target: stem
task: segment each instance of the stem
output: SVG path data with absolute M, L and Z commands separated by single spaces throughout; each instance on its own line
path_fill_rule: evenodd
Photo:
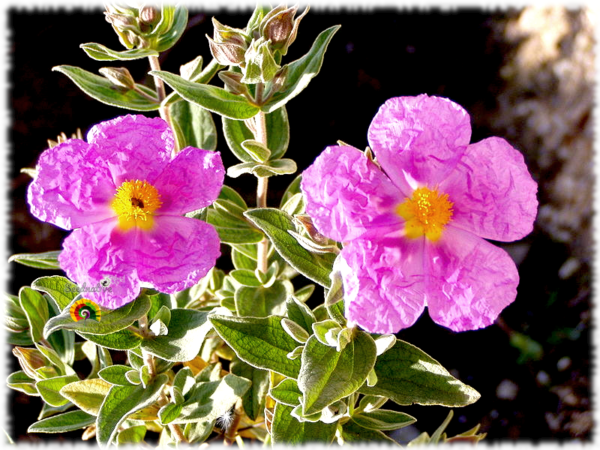
M 181 428 L 178 424 L 169 424 L 169 427 L 171 431 L 176 437 L 178 441 L 183 443 L 187 443 L 187 440 Z
M 156 370 L 154 362 L 154 356 L 143 349 L 142 349 L 142 356 L 144 365 L 148 366 L 150 378 L 154 378 L 156 375 Z M 139 324 L 140 330 L 143 336 L 151 332 L 148 328 L 148 318 L 144 314 L 139 320 Z
M 268 260 L 269 242 L 265 236 L 258 244 L 257 251 L 257 267 L 261 272 L 266 273 L 268 269 Z M 266 120 L 265 113 L 261 111 L 255 117 L 255 139 L 266 146 L 267 144 L 267 139 Z M 258 177 L 257 192 L 257 208 L 263 208 L 267 207 L 268 177 Z M 257 86 L 257 94 L 262 93 L 262 85 L 260 82 Z
M 166 92 L 164 83 L 159 77 L 153 76 L 154 80 L 158 97 L 159 102 L 163 102 L 166 97 Z M 171 128 L 174 129 L 171 119 L 168 106 L 161 105 L 159 109 L 160 114 L 161 118 L 167 122 Z M 150 56 L 148 57 L 150 64 L 151 70 L 156 71 L 160 71 L 161 69 L 158 57 L 156 56 Z M 175 146 L 173 152 L 174 154 L 178 152 L 177 143 L 175 139 Z
M 232 445 L 236 438 L 237 432 L 242 416 L 243 412 L 242 405 L 240 400 L 238 400 L 235 407 L 234 411 L 234 415 L 231 423 L 226 429 L 224 437 L 225 437 L 225 445 Z

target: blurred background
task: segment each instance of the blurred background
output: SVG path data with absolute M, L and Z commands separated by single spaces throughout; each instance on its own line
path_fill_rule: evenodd
M 471 406 L 456 409 L 447 431 L 450 437 L 480 424 L 488 443 L 508 442 L 591 441 L 593 426 L 590 386 L 591 366 L 591 283 L 592 243 L 591 229 L 593 177 L 592 169 L 594 81 L 594 14 L 586 8 L 552 7 L 515 9 L 385 9 L 325 10 L 315 6 L 301 22 L 299 35 L 284 61 L 291 62 L 307 52 L 318 33 L 334 24 L 342 25 L 329 46 L 321 72 L 302 94 L 287 104 L 292 137 L 286 157 L 295 158 L 301 172 L 327 146 L 340 140 L 362 149 L 367 146 L 367 129 L 379 106 L 391 97 L 425 93 L 447 97 L 463 106 L 471 114 L 474 142 L 490 136 L 502 136 L 523 152 L 534 179 L 539 183 L 539 213 L 533 233 L 517 243 L 501 244 L 517 262 L 521 278 L 517 300 L 505 310 L 496 324 L 482 330 L 456 334 L 433 323 L 424 313 L 415 326 L 397 335 L 425 351 L 460 379 L 480 392 L 483 397 Z M 19 169 L 34 166 L 40 153 L 62 132 L 70 136 L 79 128 L 84 134 L 96 123 L 128 112 L 89 99 L 64 75 L 50 70 L 57 65 L 75 65 L 95 73 L 103 66 L 126 66 L 137 81 L 152 85 L 146 77 L 147 61 L 104 63 L 92 60 L 78 46 L 93 41 L 121 51 L 122 47 L 99 7 L 78 10 L 47 7 L 29 10 L 12 8 L 7 11 L 9 34 L 9 209 L 7 247 L 9 254 L 58 250 L 66 232 L 31 217 L 25 199 L 30 178 Z M 212 35 L 211 16 L 229 26 L 244 28 L 252 9 L 228 10 L 189 8 L 189 28 L 175 47 L 161 55 L 162 69 L 179 74 L 179 67 L 201 54 L 206 62 L 211 59 L 205 35 Z M 36 420 L 42 404 L 39 398 L 6 391 L 9 433 L 16 443 L 78 441 L 81 431 L 62 435 L 27 435 L 26 428 Z M 400 409 L 418 418 L 416 424 L 393 436 L 404 443 L 426 430 L 431 435 L 447 416 L 448 408 L 413 406 Z M 6 290 L 13 294 L 39 276 L 53 274 L 10 263 Z M 225 181 L 254 204 L 255 178 L 246 175 Z M 271 178 L 268 205 L 276 206 L 292 176 Z M 217 145 L 227 166 L 236 163 L 220 133 Z M 7 351 L 7 374 L 18 369 L 16 359 Z

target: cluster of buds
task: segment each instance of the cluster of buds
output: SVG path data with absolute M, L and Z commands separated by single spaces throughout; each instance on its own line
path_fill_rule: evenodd
M 173 44 L 173 32 L 181 26 L 175 22 L 181 21 L 183 17 L 175 7 L 167 6 L 159 7 L 151 5 L 146 5 L 141 2 L 130 1 L 126 5 L 110 3 L 106 5 L 105 17 L 119 36 L 120 43 L 128 49 L 145 49 L 149 48 L 160 51 L 164 51 Z M 184 17 L 187 24 L 187 10 Z
M 280 64 L 282 56 L 286 54 L 290 45 L 295 41 L 300 21 L 308 11 L 308 6 L 299 17 L 295 18 L 298 9 L 297 5 L 293 7 L 278 6 L 263 16 L 255 23 L 244 30 L 230 27 L 222 24 L 213 18 L 214 33 L 212 38 L 207 35 L 212 55 L 220 65 L 239 67 L 240 71 L 231 71 L 227 72 L 224 80 L 233 91 L 239 92 L 244 90 L 240 83 L 245 84 L 268 83 L 274 80 L 282 71 Z

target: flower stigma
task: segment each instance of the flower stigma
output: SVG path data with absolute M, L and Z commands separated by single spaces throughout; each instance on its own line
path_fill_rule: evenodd
M 125 181 L 118 189 L 111 204 L 112 209 L 116 212 L 119 218 L 119 227 L 124 231 L 137 227 L 146 230 L 150 230 L 154 226 L 153 214 L 162 204 L 159 198 L 160 194 L 156 188 L 146 181 L 136 180 Z
M 423 236 L 434 242 L 438 241 L 442 234 L 443 228 L 451 221 L 453 210 L 452 211 L 453 204 L 448 198 L 448 194 L 439 194 L 437 190 L 432 190 L 426 187 L 422 187 L 415 190 L 411 198 L 407 198 L 400 204 L 396 207 L 396 211 L 400 216 L 406 220 L 405 225 L 405 236 L 409 238 L 417 238 Z

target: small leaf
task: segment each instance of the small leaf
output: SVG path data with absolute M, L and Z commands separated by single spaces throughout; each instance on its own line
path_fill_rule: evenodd
M 149 48 L 143 49 L 134 49 L 122 51 L 115 51 L 108 48 L 103 45 L 95 43 L 87 43 L 79 45 L 86 53 L 86 54 L 93 59 L 100 61 L 116 61 L 114 60 L 126 61 L 145 58 L 152 56 L 159 56 L 159 53 L 155 50 Z
M 325 30 L 319 34 L 308 53 L 301 58 L 287 65 L 288 69 L 284 84 L 279 91 L 275 92 L 267 102 L 263 105 L 262 110 L 268 113 L 276 110 L 284 105 L 307 87 L 311 79 L 315 77 L 319 72 L 322 65 L 325 52 L 333 36 L 340 26 L 334 26 Z
M 317 255 L 309 252 L 301 246 L 298 243 L 288 232 L 289 230 L 296 231 L 291 217 L 287 214 L 274 208 L 264 208 L 245 211 L 245 216 L 264 232 L 269 238 L 280 255 L 293 267 L 308 278 L 320 284 L 325 287 L 329 287 L 331 282 L 329 275 L 331 272 L 335 258 L 334 254 Z
M 302 367 L 298 380 L 298 385 L 303 394 L 303 414 L 314 414 L 334 402 L 351 394 L 363 385 L 369 373 L 375 364 L 376 354 L 375 343 L 369 334 L 356 329 L 352 341 L 346 345 L 344 349 L 339 352 L 334 348 L 321 344 L 314 335 L 308 340 L 302 355 Z
M 306 304 L 298 300 L 297 296 L 289 296 L 286 301 L 287 314 L 288 318 L 296 323 L 309 333 L 313 332 L 312 326 L 316 321 L 314 314 Z M 314 290 L 314 285 L 312 285 L 312 290 Z M 295 295 L 297 295 L 299 291 L 296 291 Z
M 480 395 L 477 391 L 461 382 L 455 378 L 435 360 L 418 348 L 401 340 L 396 340 L 395 345 L 378 357 L 374 368 L 378 377 L 378 382 L 374 387 L 362 386 L 359 391 L 364 394 L 384 396 L 401 405 L 410 405 L 414 403 L 425 405 L 463 406 L 473 403 L 479 399 Z
M 89 72 L 77 67 L 71 66 L 64 65 L 54 67 L 52 70 L 60 72 L 66 75 L 82 90 L 87 94 L 97 100 L 103 103 L 122 108 L 140 111 L 153 111 L 159 109 L 160 106 L 158 102 L 153 101 L 134 90 L 129 90 L 125 92 L 114 87 L 112 83 L 104 77 Z M 152 90 L 141 85 L 136 85 L 137 89 L 142 91 L 151 97 L 155 95 Z
M 158 357 L 168 361 L 179 362 L 191 361 L 198 353 L 206 335 L 210 329 L 210 324 L 207 320 L 208 313 L 204 311 L 198 311 L 186 309 L 173 309 L 171 312 L 171 320 L 167 335 L 163 336 L 158 336 L 152 339 L 145 339 L 141 344 L 142 349 Z
M 45 298 L 39 293 L 28 287 L 23 287 L 19 292 L 19 299 L 21 307 L 25 313 L 29 324 L 29 329 L 33 341 L 36 342 L 40 341 L 43 337 L 43 330 L 45 325 L 49 318 L 48 304 Z
M 98 375 L 104 380 L 111 384 L 116 385 L 128 386 L 131 384 L 126 377 L 126 373 L 130 371 L 131 367 L 123 365 L 111 365 L 113 366 L 106 367 L 99 371 Z
M 407 414 L 401 412 L 390 410 L 383 410 L 379 409 L 371 412 L 363 412 L 352 416 L 352 419 L 358 424 L 363 427 L 374 430 L 390 431 L 405 427 L 416 422 L 415 418 Z
M 72 402 L 82 410 L 89 414 L 98 415 L 101 406 L 111 387 L 111 384 L 101 379 L 97 378 L 73 382 L 60 389 L 60 394 Z
M 264 162 L 268 160 L 271 155 L 271 151 L 265 145 L 260 142 L 253 139 L 249 139 L 242 142 L 241 146 L 254 161 L 259 162 Z
M 308 340 L 310 336 L 308 332 L 302 327 L 289 319 L 283 318 L 281 323 L 284 330 L 300 344 L 304 344 Z
M 40 269 L 52 269 L 50 270 L 60 269 L 60 266 L 58 262 L 58 257 L 61 251 L 49 251 L 49 252 L 30 254 L 16 254 L 11 256 L 8 261 L 9 263 L 14 261 L 23 265 Z
M 269 287 L 258 286 L 258 287 L 243 286 L 236 290 L 235 295 L 235 304 L 238 315 L 242 316 L 265 317 L 272 315 L 282 315 L 285 309 L 285 302 L 287 297 L 293 293 L 293 286 L 289 280 L 283 281 L 276 281 Z
M 133 413 L 140 410 L 156 401 L 160 395 L 163 386 L 169 378 L 164 374 L 159 374 L 146 388 L 140 386 L 112 386 L 101 407 L 97 419 L 97 440 L 100 446 L 108 446 L 112 441 L 116 435 L 119 427 L 128 416 Z
M 289 378 L 285 378 L 287 379 L 282 380 L 278 385 L 274 387 L 269 391 L 269 395 L 275 400 L 280 403 L 290 406 L 295 407 L 300 405 L 300 398 L 302 397 L 302 393 L 298 387 L 296 380 Z
M 232 166 L 227 169 L 227 174 L 229 177 L 236 178 L 243 174 L 252 174 L 258 177 L 269 177 L 279 175 L 294 174 L 297 170 L 297 165 L 293 160 L 284 158 L 285 159 L 281 159 L 260 163 L 255 161 L 242 163 Z
M 258 113 L 260 110 L 257 106 L 251 103 L 243 96 L 232 94 L 224 89 L 215 86 L 190 82 L 179 76 L 165 71 L 151 71 L 150 74 L 161 79 L 177 92 L 181 97 L 188 101 L 196 104 L 208 110 L 229 118 L 239 120 L 249 119 Z
M 297 343 L 281 327 L 281 317 L 271 316 L 262 318 L 248 317 L 230 317 L 214 315 L 208 317 L 218 334 L 236 353 L 238 357 L 255 367 L 274 371 L 293 378 L 298 376 L 300 369 L 300 361 L 288 359 L 287 354 L 297 347 Z
M 81 410 L 77 410 L 58 415 L 38 421 L 31 425 L 27 428 L 28 433 L 64 433 L 88 427 L 95 423 L 96 417 Z

